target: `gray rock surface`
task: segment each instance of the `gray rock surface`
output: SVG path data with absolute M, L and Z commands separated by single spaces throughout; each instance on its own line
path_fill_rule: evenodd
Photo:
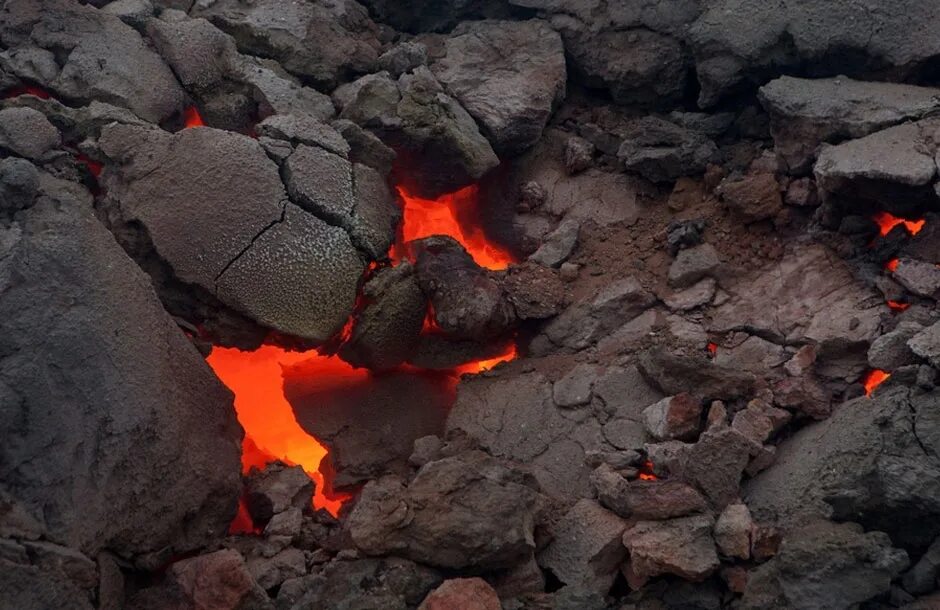
M 920 331 L 908 341 L 907 345 L 915 354 L 926 360 L 935 368 L 940 369 L 940 322 L 937 322 L 925 329 Z
M 645 426 L 650 436 L 659 441 L 668 440 L 692 440 L 700 430 L 702 415 L 702 406 L 700 401 L 694 398 L 689 394 L 685 393 L 674 396 L 667 397 L 646 408 L 643 413 Z
M 871 598 L 888 591 L 891 582 L 908 564 L 907 555 L 903 550 L 892 548 L 890 539 L 882 532 L 864 532 L 860 526 L 852 523 L 837 524 L 826 521 L 812 521 L 803 525 L 785 538 L 778 555 L 750 573 L 740 608 L 752 610 L 781 607 L 825 610 L 848 610 Z
M 535 548 L 533 530 L 540 507 L 540 494 L 526 483 L 521 476 L 480 451 L 470 451 L 426 464 L 406 488 L 398 478 L 387 477 L 367 483 L 346 523 L 354 542 L 359 549 L 369 554 L 393 553 L 431 565 L 448 568 L 486 567 L 490 569 L 511 566 L 524 560 Z
M 705 171 L 707 164 L 716 160 L 718 151 L 714 143 L 701 133 L 695 132 L 658 118 L 648 116 L 632 121 L 625 129 L 625 137 L 616 155 L 627 171 L 634 172 L 654 182 L 671 182 L 680 177 L 701 174 Z
M 714 364 L 711 360 L 700 354 L 687 355 L 680 352 L 672 352 L 664 347 L 653 347 L 642 352 L 637 362 L 637 366 L 647 380 L 656 388 L 669 395 L 689 393 L 698 398 L 705 400 L 737 398 L 747 398 L 754 389 L 755 377 L 746 371 Z
M 748 560 L 750 555 L 752 531 L 754 527 L 749 510 L 745 504 L 737 503 L 726 506 L 717 519 L 714 528 L 714 538 L 718 548 L 724 556 Z
M 89 600 L 88 595 L 63 576 L 50 573 L 33 566 L 16 564 L 5 560 L 0 560 L 0 602 L 3 606 L 20 610 L 44 610 L 55 607 L 64 610 L 92 610 L 93 606 Z
M 702 244 L 693 247 L 680 250 L 669 269 L 668 282 L 674 288 L 686 288 L 695 284 L 704 278 L 715 274 L 720 267 L 721 263 L 718 253 L 711 244 Z
M 779 213 L 783 206 L 779 183 L 773 173 L 765 172 L 756 172 L 737 177 L 725 179 L 715 191 L 730 209 L 746 222 L 753 222 L 773 218 Z
M 882 82 L 864 82 L 845 77 L 806 79 L 783 76 L 761 87 L 759 94 L 760 101 L 770 115 L 776 153 L 791 174 L 802 174 L 810 171 L 820 144 L 859 138 L 897 124 L 922 118 L 940 109 L 940 89 Z
M 0 40 L 7 49 L 38 47 L 59 53 L 65 59 L 51 72 L 35 72 L 23 75 L 64 99 L 83 104 L 96 100 L 128 108 L 143 119 L 156 123 L 168 118 L 182 110 L 185 94 L 169 68 L 135 30 L 115 16 L 69 0 L 14 0 L 6 3 L 0 16 Z
M 564 50 L 560 36 L 542 20 L 524 21 L 487 21 L 462 23 L 445 39 L 443 55 L 431 65 L 432 71 L 448 92 L 456 98 L 477 122 L 497 153 L 513 157 L 531 147 L 538 139 L 551 114 L 565 96 L 566 78 Z
M 917 363 L 917 357 L 906 344 L 924 327 L 918 324 L 906 324 L 902 323 L 892 331 L 883 334 L 873 341 L 868 351 L 868 364 L 873 368 L 890 372 L 901 367 Z
M 23 511 L 39 523 L 47 539 L 94 556 L 104 547 L 132 561 L 149 553 L 189 552 L 224 534 L 234 513 L 240 486 L 240 428 L 235 418 L 231 395 L 215 378 L 200 356 L 164 311 L 147 279 L 92 214 L 91 198 L 81 187 L 42 175 L 39 198 L 1 233 L 0 308 L 6 321 L 0 349 L 0 399 L 3 437 L 17 440 L 2 445 L 2 488 Z
M 392 76 L 397 78 L 402 74 L 410 71 L 419 66 L 427 64 L 428 56 L 428 50 L 426 45 L 420 42 L 406 41 L 397 44 L 380 55 L 377 60 L 377 69 L 389 72 Z
M 0 148 L 5 149 L 14 154 L 30 159 L 41 159 L 51 150 L 59 146 L 62 141 L 59 132 L 46 118 L 40 111 L 24 107 L 17 108 L 13 107 L 0 110 Z
M 940 267 L 936 264 L 914 259 L 903 258 L 899 262 L 897 268 L 891 276 L 909 291 L 918 296 L 940 300 Z
M 719 568 L 719 561 L 711 531 L 714 521 L 708 514 L 661 521 L 640 521 L 624 532 L 623 541 L 630 554 L 629 566 L 632 573 L 643 580 L 663 574 L 673 574 L 688 580 L 702 581 Z
M 707 507 L 706 501 L 701 494 L 688 485 L 676 480 L 637 480 L 629 482 L 607 465 L 602 465 L 592 473 L 592 482 L 598 495 L 599 502 L 623 518 L 632 518 L 644 520 L 660 520 L 686 516 L 691 514 L 705 511 Z

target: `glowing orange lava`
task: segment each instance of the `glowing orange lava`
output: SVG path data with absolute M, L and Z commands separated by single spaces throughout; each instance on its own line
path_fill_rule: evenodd
M 23 95 L 32 95 L 38 98 L 46 100 L 51 98 L 51 95 L 45 90 L 39 87 L 32 85 L 21 85 L 13 88 L 3 93 L 3 98 L 11 98 Z
M 392 248 L 391 257 L 394 261 L 407 257 L 407 242 L 435 235 L 448 235 L 460 242 L 479 266 L 494 270 L 504 269 L 515 260 L 509 252 L 498 245 L 488 241 L 481 227 L 478 216 L 478 205 L 479 189 L 475 184 L 450 194 L 444 195 L 434 200 L 424 199 L 408 194 L 402 187 L 397 188 L 403 202 L 403 219 L 398 241 Z
M 862 379 L 862 383 L 865 389 L 866 396 L 870 396 L 875 389 L 889 378 L 891 377 L 891 374 L 879 369 L 873 369 L 864 375 Z
M 709 342 L 706 347 L 708 352 L 709 352 L 710 357 L 714 357 L 717 353 L 718 346 L 717 344 L 713 342 Z
M 888 300 L 887 304 L 892 311 L 902 312 L 909 308 L 912 305 L 909 303 L 900 302 L 898 301 Z
M 641 466 L 639 470 L 638 478 L 641 480 L 658 480 L 659 477 L 654 473 L 654 465 L 652 461 L 646 460 Z
M 885 263 L 885 269 L 888 271 L 893 273 L 898 269 L 899 259 L 895 258 Z
M 881 236 L 885 236 L 895 227 L 902 224 L 911 235 L 915 235 L 921 231 L 925 224 L 926 220 L 909 220 L 897 217 L 881 210 L 873 216 L 873 219 L 879 226 Z
M 201 126 L 206 126 L 198 110 L 195 106 L 190 106 L 184 110 L 184 124 L 185 128 L 189 128 Z

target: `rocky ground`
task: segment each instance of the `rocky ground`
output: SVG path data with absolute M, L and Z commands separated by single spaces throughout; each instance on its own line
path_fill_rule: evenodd
M 333 609 L 509 610 L 928 609 L 940 608 L 940 118 L 938 11 L 913 0 L 674 1 L 387 0 L 1 0 L 0 15 L 0 607 L 22 609 L 244 610 Z M 336 517 L 311 505 L 315 485 L 301 467 L 275 463 L 240 477 L 242 433 L 228 392 L 202 358 L 212 344 L 251 350 L 264 343 L 325 350 L 376 373 L 373 385 L 337 395 L 311 385 L 301 369 L 285 372 L 285 393 L 301 426 L 329 446 L 332 483 L 353 495 Z M 402 212 L 396 189 L 429 199 L 458 191 L 478 194 L 477 223 L 518 261 L 504 270 L 485 269 L 454 239 L 435 236 L 411 245 L 410 262 L 394 252 Z M 442 370 L 504 354 L 514 342 L 520 357 L 456 384 Z M 228 533 L 241 502 L 254 532 Z

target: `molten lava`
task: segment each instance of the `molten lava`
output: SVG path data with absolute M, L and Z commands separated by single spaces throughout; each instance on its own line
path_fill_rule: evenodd
M 888 271 L 893 273 L 898 269 L 899 259 L 894 258 L 885 263 L 885 269 Z
M 894 216 L 886 212 L 882 211 L 874 214 L 873 219 L 879 226 L 881 236 L 886 236 L 895 227 L 902 224 L 911 235 L 915 235 L 921 231 L 925 224 L 926 220 L 910 220 L 901 218 Z
M 659 477 L 654 473 L 654 465 L 652 461 L 646 460 L 640 467 L 638 477 L 641 480 L 658 480 Z
M 435 200 L 423 199 L 409 194 L 402 187 L 397 188 L 403 202 L 403 219 L 397 242 L 390 253 L 393 260 L 400 260 L 408 257 L 407 246 L 408 242 L 434 235 L 448 235 L 458 241 L 467 251 L 478 265 L 493 270 L 502 270 L 516 260 L 507 250 L 487 240 L 480 223 L 478 203 L 479 189 L 475 184 L 450 194 L 444 195 Z
M 887 304 L 892 311 L 898 312 L 902 312 L 909 308 L 912 304 L 898 301 L 888 300 Z
M 710 357 L 714 357 L 717 353 L 718 346 L 717 344 L 713 342 L 709 342 L 706 347 Z
M 184 111 L 184 128 L 189 128 L 201 126 L 206 126 L 198 110 L 195 106 L 189 106 Z
M 11 98 L 23 95 L 31 95 L 44 100 L 50 99 L 51 95 L 45 90 L 39 87 L 32 85 L 23 85 L 15 87 L 4 92 L 3 97 L 5 98 Z
M 891 377 L 891 374 L 879 369 L 873 369 L 864 375 L 862 379 L 862 383 L 865 389 L 866 396 L 870 396 L 875 389 L 889 378 Z

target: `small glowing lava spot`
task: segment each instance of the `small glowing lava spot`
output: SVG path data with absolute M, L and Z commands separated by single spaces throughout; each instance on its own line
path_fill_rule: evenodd
M 706 347 L 707 350 L 710 356 L 710 357 L 714 357 L 717 353 L 718 346 L 717 344 L 713 342 L 709 342 Z
M 891 377 L 891 374 L 879 369 L 873 369 L 864 375 L 862 379 L 862 383 L 865 389 L 866 396 L 870 396 L 875 389 L 889 378 Z
M 185 128 L 189 128 L 201 126 L 206 126 L 198 110 L 194 105 L 189 107 L 184 110 L 184 124 Z
M 99 177 L 104 166 L 99 162 L 93 160 L 83 154 L 80 153 L 76 155 L 76 160 L 80 163 L 84 165 L 95 178 Z
M 882 211 L 874 214 L 873 219 L 879 226 L 881 236 L 886 236 L 892 229 L 898 225 L 903 225 L 911 235 L 915 235 L 922 230 L 926 222 L 924 219 L 916 220 L 910 220 L 897 217 L 887 212 Z
M 654 473 L 654 465 L 652 461 L 646 460 L 641 466 L 639 470 L 638 478 L 641 480 L 658 480 L 659 477 Z
M 892 311 L 898 312 L 902 312 L 909 308 L 912 305 L 909 303 L 900 302 L 898 301 L 888 300 L 887 304 Z
M 31 95 L 44 100 L 52 98 L 48 92 L 41 88 L 33 85 L 25 85 L 21 86 L 18 86 L 4 92 L 3 99 L 17 97 L 21 95 Z
M 230 524 L 228 533 L 231 535 L 240 534 L 260 534 L 261 530 L 254 524 L 247 507 L 247 504 L 244 498 L 240 498 L 238 506 L 238 511 L 236 516 Z
M 885 263 L 884 268 L 888 271 L 893 273 L 898 269 L 899 259 L 893 258 Z

